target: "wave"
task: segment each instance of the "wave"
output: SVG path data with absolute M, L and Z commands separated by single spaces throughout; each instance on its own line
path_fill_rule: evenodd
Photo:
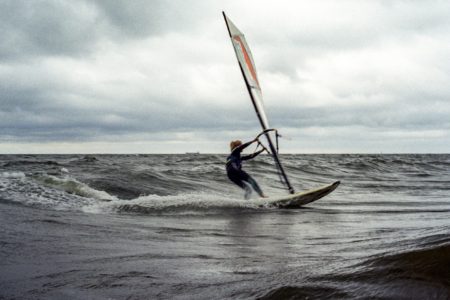
M 97 190 L 67 175 L 62 178 L 47 174 L 27 174 L 23 172 L 15 171 L 5 172 L 0 173 L 0 201 L 7 203 L 19 204 L 25 206 L 43 208 L 55 210 L 82 210 L 84 206 L 89 206 L 101 201 L 111 201 L 118 198 L 103 191 Z M 61 172 L 66 174 L 67 170 Z
M 429 283 L 442 285 L 444 287 L 450 287 L 450 239 L 446 244 L 433 246 L 429 248 L 413 250 L 397 254 L 382 256 L 369 261 L 365 264 L 372 270 L 365 275 L 374 278 L 382 278 L 387 281 L 399 279 L 405 279 L 416 280 Z
M 70 194 L 74 194 L 82 197 L 91 198 L 104 201 L 110 201 L 118 199 L 104 191 L 97 190 L 84 183 L 81 182 L 69 176 L 63 178 L 59 178 L 55 176 L 51 175 L 42 175 L 38 176 L 35 176 L 32 178 L 36 181 L 41 183 L 45 186 L 61 190 L 65 192 Z
M 437 234 L 412 241 L 418 248 L 391 254 L 387 253 L 377 255 L 360 263 L 338 269 L 333 269 L 332 273 L 304 278 L 300 281 L 298 286 L 284 286 L 270 290 L 261 299 L 271 299 L 288 298 L 293 299 L 316 298 L 321 299 L 354 298 L 360 299 L 361 295 L 368 299 L 448 299 L 450 295 L 450 236 L 441 234 Z
M 37 165 L 56 166 L 61 165 L 57 162 L 52 160 L 39 161 L 41 160 L 15 160 L 17 161 L 13 161 L 5 162 L 2 167 L 9 167 L 24 166 Z
M 302 286 L 284 286 L 273 289 L 268 292 L 263 296 L 256 298 L 261 300 L 282 299 L 342 299 L 349 298 L 349 295 L 345 292 L 337 288 L 329 287 L 318 285 L 304 285 Z
M 53 201 L 61 208 L 60 201 L 54 198 L 62 197 L 71 203 L 67 207 L 82 207 L 84 202 L 114 202 L 113 212 L 148 213 L 166 210 L 215 209 L 255 207 L 256 203 L 246 202 L 241 199 L 241 191 L 229 181 L 226 175 L 223 162 L 225 155 L 201 155 L 131 155 L 15 156 L 0 156 L 0 164 L 9 165 L 0 169 L 0 189 L 3 185 L 2 199 L 16 197 L 18 202 L 31 203 L 32 198 L 38 202 L 45 202 L 47 206 Z M 427 212 L 442 211 L 449 210 L 443 199 L 447 199 L 450 179 L 448 172 L 436 171 L 450 161 L 449 156 L 379 155 L 282 155 L 282 159 L 294 187 L 299 191 L 336 180 L 340 180 L 344 183 L 334 195 L 342 201 L 334 201 L 333 205 L 341 206 L 346 205 L 347 211 L 367 209 L 368 201 L 378 206 L 386 206 L 386 210 L 402 213 L 407 208 L 405 204 L 411 205 L 409 212 L 425 207 Z M 259 183 L 268 194 L 281 193 L 282 188 L 271 158 L 263 155 L 258 160 L 246 162 L 245 168 Z
M 382 254 L 358 264 L 346 268 L 339 273 L 320 276 L 312 278 L 309 280 L 328 286 L 339 287 L 339 291 L 345 291 L 354 296 L 364 295 L 368 298 L 372 298 L 393 299 L 398 298 L 407 299 L 430 299 L 431 294 L 433 299 L 447 299 L 450 294 L 450 238 L 439 235 L 434 244 L 430 246 L 420 249 L 416 249 L 393 254 Z M 415 243 L 419 243 L 418 239 Z
M 166 212 L 192 211 L 203 212 L 207 210 L 217 210 L 242 208 L 247 209 L 257 209 L 265 206 L 260 199 L 243 200 L 241 194 L 233 196 L 227 194 L 213 193 L 209 190 L 188 192 L 178 192 L 173 195 L 163 195 L 153 194 L 140 196 L 133 199 L 122 199 L 105 191 L 94 188 L 68 175 L 68 169 L 61 171 L 63 177 L 47 174 L 35 174 L 27 175 L 22 172 L 0 172 L 0 197 L 5 201 L 18 203 L 28 206 L 44 207 L 59 210 L 79 210 L 94 213 L 124 213 L 147 214 Z

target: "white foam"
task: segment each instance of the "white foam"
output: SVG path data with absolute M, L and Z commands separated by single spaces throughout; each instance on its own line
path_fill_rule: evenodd
M 7 178 L 24 178 L 27 176 L 22 172 L 2 172 L 0 176 L 0 177 Z
M 239 197 L 230 197 L 230 195 L 218 194 L 214 194 L 205 191 L 205 192 L 186 193 L 166 196 L 152 195 L 143 196 L 130 200 L 123 200 L 119 199 L 106 203 L 98 203 L 93 206 L 84 208 L 84 211 L 97 213 L 100 212 L 118 212 L 122 211 L 143 213 L 151 211 L 156 211 L 179 209 L 191 210 L 204 209 L 242 208 L 260 208 L 263 204 L 260 199 L 245 200 Z
M 4 172 L 0 174 L 0 195 L 3 199 L 23 204 L 29 206 L 45 207 L 57 210 L 78 210 L 83 206 L 88 205 L 94 200 L 67 193 L 65 190 L 49 188 L 38 181 L 34 180 L 33 176 L 27 176 L 22 172 Z M 40 175 L 38 178 L 44 176 Z
M 118 198 L 103 191 L 92 188 L 86 184 L 79 181 L 69 176 L 63 178 L 59 178 L 51 175 L 46 175 L 37 177 L 35 179 L 46 186 L 54 188 L 65 191 L 65 192 L 88 198 L 93 198 L 99 200 L 104 200 L 108 201 L 117 200 Z

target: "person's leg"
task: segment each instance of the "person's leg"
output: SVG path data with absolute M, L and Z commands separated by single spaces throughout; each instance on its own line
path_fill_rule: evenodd
M 241 172 L 246 175 L 243 176 L 243 179 L 244 181 L 249 183 L 258 194 L 261 197 L 266 197 L 256 181 L 250 175 L 244 171 Z
M 251 195 L 252 191 L 250 185 L 243 181 L 243 178 L 247 178 L 247 176 L 242 176 L 241 172 L 228 172 L 227 174 L 230 180 L 241 188 L 245 190 L 244 198 L 247 199 L 249 199 Z
M 227 174 L 229 179 L 234 183 L 240 187 L 240 188 L 245 189 L 245 185 L 242 180 L 241 176 L 239 176 L 239 173 L 235 172 L 228 172 Z
M 256 181 L 250 176 L 249 175 L 249 179 L 248 181 L 256 192 L 258 193 L 260 197 L 266 197 Z
M 245 189 L 244 199 L 248 200 L 249 199 L 250 199 L 252 192 L 252 187 L 251 189 L 250 184 L 245 181 L 241 181 L 244 183 Z

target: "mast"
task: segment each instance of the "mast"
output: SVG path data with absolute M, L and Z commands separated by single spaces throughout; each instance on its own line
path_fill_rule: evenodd
M 226 17 L 225 12 L 222 12 L 233 47 L 235 51 L 239 66 L 242 74 L 251 100 L 260 123 L 263 130 L 269 129 L 268 121 L 262 104 L 262 96 L 253 60 L 244 36 L 228 18 Z M 288 189 L 291 194 L 293 194 L 294 190 L 290 183 L 282 165 L 275 147 L 268 132 L 264 133 L 268 142 L 271 153 Z

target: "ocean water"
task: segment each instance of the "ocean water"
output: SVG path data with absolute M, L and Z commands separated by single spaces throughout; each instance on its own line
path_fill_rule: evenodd
M 450 299 L 450 155 L 282 155 L 282 160 L 294 186 L 298 191 L 313 188 L 339 180 L 341 184 L 333 193 L 301 209 L 280 209 L 258 205 L 259 199 L 244 200 L 242 191 L 228 181 L 224 169 L 225 155 L 4 155 L 0 156 L 0 299 Z M 261 156 L 245 164 L 246 169 L 258 181 L 266 193 L 273 196 L 286 193 L 279 181 L 270 157 Z

